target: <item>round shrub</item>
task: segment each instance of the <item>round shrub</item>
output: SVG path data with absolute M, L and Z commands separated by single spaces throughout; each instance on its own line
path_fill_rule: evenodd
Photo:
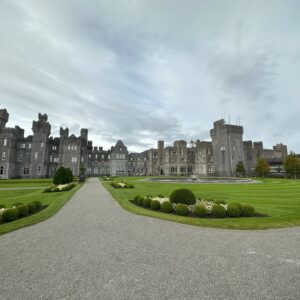
M 164 195 L 160 194 L 156 196 L 159 198 L 164 198 Z
M 150 205 L 151 199 L 147 197 L 143 198 L 143 206 L 146 207 L 150 207 Z
M 225 217 L 226 213 L 226 209 L 222 206 L 218 204 L 214 204 L 216 205 L 213 205 L 212 210 L 212 216 L 216 218 L 221 218 Z
M 161 211 L 167 213 L 171 213 L 172 211 L 172 203 L 169 201 L 164 201 L 161 205 Z
M 178 204 L 176 207 L 176 213 L 179 215 L 183 216 L 187 215 L 187 214 L 189 210 L 187 205 L 183 204 Z
M 201 204 L 197 205 L 196 205 L 194 210 L 194 214 L 199 217 L 205 217 L 207 213 L 206 209 L 204 205 L 199 205 Z
M 240 203 L 236 202 L 233 202 L 229 204 L 235 205 L 239 207 L 240 211 L 242 210 L 242 205 Z
M 242 205 L 242 216 L 247 217 L 251 217 L 255 215 L 255 211 L 254 207 L 253 207 L 249 205 Z
M 194 194 L 191 190 L 187 189 L 178 189 L 174 191 L 173 191 L 170 196 L 170 202 L 173 203 L 179 203 L 183 204 L 192 205 L 196 203 L 196 198 Z
M 159 201 L 157 200 L 151 200 L 150 205 L 151 209 L 155 210 L 159 210 L 161 206 Z
M 216 204 L 225 204 L 227 203 L 223 200 L 214 200 L 213 202 Z
M 30 215 L 32 213 L 35 212 L 35 204 L 31 202 L 27 204 L 29 212 Z
M 143 203 L 144 197 L 139 197 L 137 200 L 137 204 L 139 205 L 143 205 Z
M 234 204 L 229 204 L 227 207 L 227 215 L 230 217 L 238 217 L 242 214 L 241 213 L 240 207 Z
M 2 220 L 5 222 L 10 222 L 18 219 L 19 215 L 19 212 L 17 208 L 8 208 L 10 209 L 6 209 L 2 214 Z
M 5 208 L 5 205 L 1 204 L 0 205 L 0 209 Z
M 42 206 L 42 203 L 39 201 L 34 201 L 33 204 L 35 205 L 35 209 L 37 210 L 41 210 Z
M 28 216 L 29 212 L 29 209 L 27 205 L 21 205 L 17 207 L 18 213 L 19 213 L 19 217 L 24 217 Z
M 138 199 L 142 197 L 140 195 L 136 195 L 133 200 L 133 202 L 137 204 Z

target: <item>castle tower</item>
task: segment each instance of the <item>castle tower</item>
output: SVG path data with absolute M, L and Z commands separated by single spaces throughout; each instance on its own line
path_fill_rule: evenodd
M 241 161 L 245 164 L 245 159 L 243 141 L 243 127 L 241 126 L 226 124 L 222 118 L 221 120 L 214 122 L 214 128 L 210 132 L 212 140 L 213 151 L 214 169 L 215 175 L 220 176 L 235 176 L 236 172 L 236 167 L 239 161 Z
M 159 175 L 164 175 L 165 171 L 164 173 L 164 141 L 160 140 L 159 142 L 158 140 L 158 163 L 159 171 Z
M 31 159 L 31 171 L 30 176 L 33 178 L 42 178 L 48 176 L 48 165 L 49 147 L 48 143 L 51 130 L 51 126 L 48 121 L 48 116 L 45 114 L 43 115 L 39 113 L 38 117 L 38 121 L 33 121 L 32 130 L 33 131 Z

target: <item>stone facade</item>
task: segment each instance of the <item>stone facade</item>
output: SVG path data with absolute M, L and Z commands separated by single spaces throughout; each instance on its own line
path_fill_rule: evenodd
M 189 176 L 193 175 L 200 176 L 235 176 L 237 163 L 242 161 L 248 174 L 252 173 L 258 158 L 264 157 L 269 161 L 273 173 L 283 172 L 283 161 L 287 155 L 287 147 L 282 144 L 278 144 L 271 149 L 264 149 L 262 142 L 243 141 L 243 127 L 234 125 L 226 124 L 224 120 L 215 121 L 213 128 L 210 132 L 212 141 L 200 141 L 192 142 L 189 146 L 185 140 L 176 140 L 172 146 L 165 147 L 164 141 L 158 141 L 157 148 L 149 149 L 140 153 L 129 153 L 127 148 L 121 140 L 117 141 L 116 145 L 107 150 L 100 147 L 94 147 L 92 141 L 88 141 L 88 129 L 81 129 L 79 136 L 69 135 L 69 128 L 60 128 L 60 137 L 50 137 L 51 127 L 46 114 L 38 114 L 38 121 L 33 121 L 32 128 L 33 134 L 25 137 L 24 130 L 17 126 L 10 128 L 6 127 L 9 115 L 6 109 L 0 109 L 0 179 L 17 178 L 37 178 L 52 177 L 57 169 L 61 166 L 70 168 L 77 177 L 84 169 L 88 176 L 110 175 L 115 176 L 138 176 L 142 175 Z

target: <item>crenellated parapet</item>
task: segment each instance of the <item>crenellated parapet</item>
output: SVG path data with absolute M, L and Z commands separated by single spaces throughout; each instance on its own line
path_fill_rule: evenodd
M 33 121 L 32 128 L 33 133 L 35 134 L 42 133 L 47 135 L 48 136 L 50 135 L 51 131 L 51 126 L 49 122 L 48 123 L 48 118 L 47 114 L 42 115 L 42 114 L 39 113 L 38 116 L 38 121 Z

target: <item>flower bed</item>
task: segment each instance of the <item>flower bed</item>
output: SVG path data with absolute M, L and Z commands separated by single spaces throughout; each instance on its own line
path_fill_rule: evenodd
M 66 184 L 55 185 L 48 187 L 43 191 L 46 193 L 55 192 L 59 192 L 68 191 L 74 188 L 77 185 L 74 183 L 70 183 Z
M 111 185 L 112 186 L 115 188 L 134 188 L 134 186 L 130 184 L 123 182 L 112 182 Z
M 41 202 L 39 201 L 35 201 L 30 203 L 25 204 L 21 203 L 18 203 L 14 205 L 10 208 L 5 208 L 5 206 L 4 205 L 0 205 L 0 224 L 1 224 L 14 221 L 34 214 L 42 210 L 48 206 L 43 206 Z
M 214 200 L 196 199 L 195 204 L 189 205 L 182 203 L 171 203 L 169 197 L 160 196 L 154 197 L 149 195 L 147 196 L 141 196 L 139 195 L 134 197 L 134 199 L 130 201 L 136 205 L 143 207 L 147 209 L 151 209 L 162 212 L 167 213 L 177 214 L 181 216 L 186 216 L 208 218 L 222 218 L 226 217 L 230 218 L 245 217 L 252 217 L 260 215 L 256 213 L 254 207 L 247 205 L 242 205 L 239 203 L 234 203 L 226 204 L 226 202 L 222 200 Z

